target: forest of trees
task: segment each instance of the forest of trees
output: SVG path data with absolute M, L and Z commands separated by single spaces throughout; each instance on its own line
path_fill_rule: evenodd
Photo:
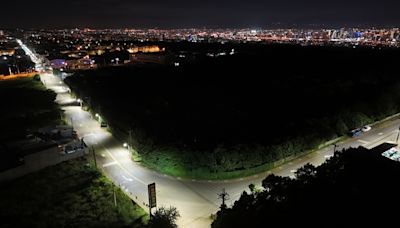
M 234 48 L 237 54 L 215 58 L 207 58 L 198 53 L 195 61 L 179 67 L 169 66 L 140 65 L 115 68 L 102 68 L 97 70 L 80 72 L 66 79 L 73 91 L 87 103 L 94 112 L 99 112 L 109 123 L 114 134 L 122 140 L 130 142 L 140 154 L 143 162 L 149 166 L 173 175 L 205 178 L 217 178 L 226 173 L 241 173 L 245 170 L 268 167 L 278 160 L 313 149 L 325 141 L 344 135 L 350 130 L 394 114 L 400 111 L 400 78 L 397 71 L 394 67 L 400 55 L 400 50 L 375 48 L 306 47 L 287 45 L 248 45 L 230 44 L 226 49 Z M 212 50 L 211 45 L 203 50 Z M 130 130 L 132 138 L 128 137 Z
M 295 225 L 299 227 L 346 227 L 350 226 L 361 227 L 368 227 L 372 224 L 376 224 L 380 227 L 385 227 L 385 224 L 393 224 L 391 217 L 394 213 L 393 209 L 399 205 L 400 199 L 397 195 L 400 189 L 397 181 L 400 176 L 400 164 L 361 147 L 349 149 L 343 152 L 337 152 L 334 156 L 319 167 L 315 167 L 309 164 L 297 170 L 295 179 L 280 176 L 270 175 L 261 182 L 264 189 L 255 189 L 251 186 L 251 190 L 243 192 L 239 200 L 231 207 L 222 207 L 212 225 L 213 228 L 236 227 L 266 227 L 279 226 L 286 227 L 290 225 Z

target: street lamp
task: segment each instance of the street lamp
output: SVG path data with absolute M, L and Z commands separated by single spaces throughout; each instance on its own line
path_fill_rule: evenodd
M 97 112 L 95 115 L 98 119 L 98 121 L 101 122 L 100 119 L 101 121 L 101 118 L 99 114 Z
M 336 153 L 336 148 L 339 146 L 336 144 L 332 144 L 334 145 L 334 149 L 333 152 Z
M 82 108 L 82 100 L 81 99 L 77 99 L 77 101 Z
M 126 143 L 123 143 L 123 147 L 127 149 L 129 151 L 130 151 L 130 147 L 128 143 L 124 142 Z

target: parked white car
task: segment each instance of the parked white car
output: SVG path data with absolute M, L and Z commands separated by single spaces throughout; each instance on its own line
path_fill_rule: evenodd
M 367 125 L 361 128 L 363 129 L 360 129 L 364 132 L 368 132 L 367 131 L 371 130 L 371 127 Z

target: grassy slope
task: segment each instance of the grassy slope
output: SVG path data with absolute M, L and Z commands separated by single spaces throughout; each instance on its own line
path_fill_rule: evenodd
M 147 220 L 147 214 L 139 206 L 135 204 L 120 190 L 116 187 L 117 204 L 116 208 L 114 204 L 113 189 L 113 184 L 104 177 L 89 164 L 85 158 L 70 161 L 51 167 L 9 183 L 3 184 L 0 189 L 0 203 L 1 227 L 142 227 Z
M 4 108 L 5 111 L 0 112 L 0 125 L 3 131 L 0 132 L 0 142 L 23 136 L 26 134 L 26 130 L 32 130 L 45 125 L 61 123 L 60 115 L 61 111 L 58 105 L 54 101 L 56 97 L 55 93 L 46 89 L 41 82 L 32 78 L 23 78 L 6 81 L 0 81 L 0 106 Z

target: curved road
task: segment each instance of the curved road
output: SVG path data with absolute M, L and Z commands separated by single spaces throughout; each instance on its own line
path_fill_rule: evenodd
M 157 200 L 157 206 L 176 206 L 181 215 L 178 221 L 179 227 L 209 227 L 211 222 L 210 215 L 217 211 L 221 202 L 218 198 L 218 194 L 224 187 L 230 196 L 227 205 L 232 205 L 234 201 L 238 199 L 243 191 L 247 190 L 249 184 L 253 183 L 259 186 L 264 178 L 271 173 L 278 175 L 293 177 L 295 170 L 307 163 L 319 165 L 333 154 L 333 146 L 328 147 L 294 160 L 267 172 L 245 178 L 226 181 L 209 181 L 183 180 L 158 173 L 146 168 L 135 162 L 130 157 L 130 153 L 108 132 L 100 127 L 99 123 L 88 112 L 84 111 L 78 106 L 72 106 L 68 104 L 77 101 L 68 93 L 69 89 L 60 78 L 50 74 L 44 74 L 40 77 L 47 88 L 53 90 L 57 93 L 57 102 L 62 105 L 65 112 L 66 119 L 70 121 L 79 136 L 83 137 L 88 146 L 94 146 L 98 166 L 115 184 L 120 186 L 133 200 L 147 210 L 147 185 L 156 182 Z M 371 131 L 364 133 L 361 137 L 351 139 L 338 143 L 338 150 L 351 147 L 363 146 L 369 148 L 373 147 L 383 142 L 396 140 L 400 119 L 394 118 L 383 123 L 373 127 Z M 34 61 L 39 64 L 36 57 L 22 43 L 21 45 Z

